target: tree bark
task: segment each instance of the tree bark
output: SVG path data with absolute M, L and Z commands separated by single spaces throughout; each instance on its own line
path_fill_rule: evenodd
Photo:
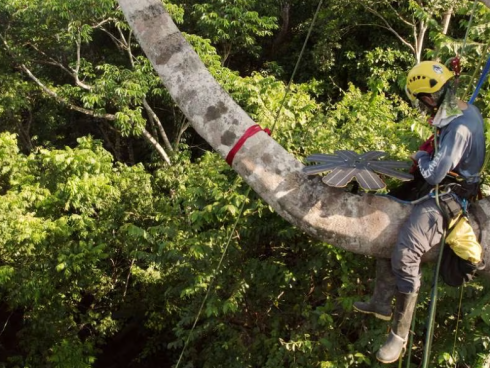
M 232 165 L 234 170 L 281 216 L 311 236 L 351 252 L 378 257 L 389 257 L 400 227 L 410 213 L 411 206 L 399 203 L 384 197 L 369 194 L 357 195 L 323 185 L 319 177 L 307 177 L 302 172 L 303 164 L 294 157 L 264 132 L 259 132 L 247 140 L 236 155 Z M 255 124 L 251 119 L 214 80 L 190 45 L 186 42 L 159 0 L 119 0 L 122 9 L 141 46 L 173 98 L 197 132 L 224 158 L 248 128 Z M 473 224 L 477 232 L 483 235 L 482 242 L 487 243 L 487 233 L 490 228 L 490 201 L 485 199 L 474 206 L 477 216 Z M 424 261 L 434 259 L 437 249 L 424 256 Z M 486 262 L 490 263 L 490 255 L 488 251 Z M 488 269 L 485 274 L 490 274 Z
M 490 0 L 478 0 L 486 6 L 490 8 Z
M 451 7 L 443 14 L 442 25 L 443 29 L 442 30 L 442 34 L 446 35 L 448 30 L 451 18 L 452 17 L 453 7 Z
M 287 2 L 281 5 L 281 18 L 282 22 L 281 23 L 280 30 L 274 40 L 270 51 L 270 55 L 274 55 L 280 47 L 284 41 L 286 37 L 289 30 L 290 16 L 290 11 L 291 5 Z

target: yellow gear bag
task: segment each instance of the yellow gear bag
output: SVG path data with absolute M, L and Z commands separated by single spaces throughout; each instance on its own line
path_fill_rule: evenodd
M 473 230 L 466 216 L 462 215 L 453 220 L 450 226 L 450 231 L 446 238 L 446 242 L 453 250 L 457 256 L 474 264 L 479 264 L 482 260 L 482 247 L 479 243 Z

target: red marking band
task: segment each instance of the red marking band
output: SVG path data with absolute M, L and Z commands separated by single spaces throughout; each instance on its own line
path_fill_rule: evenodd
M 248 138 L 252 137 L 252 136 L 261 131 L 265 131 L 268 135 L 271 135 L 271 131 L 267 128 L 263 129 L 257 124 L 250 127 L 246 130 L 242 137 L 238 140 L 234 146 L 229 152 L 226 158 L 226 162 L 231 166 L 233 161 L 236 154 L 240 149 Z

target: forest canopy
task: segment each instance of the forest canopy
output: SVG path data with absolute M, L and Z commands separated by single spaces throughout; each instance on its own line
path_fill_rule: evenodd
M 5 0 L 0 3 L 0 327 L 0 367 L 174 367 L 181 356 L 185 367 L 377 367 L 373 354 L 383 342 L 388 325 L 353 313 L 352 303 L 371 293 L 374 259 L 349 253 L 311 238 L 279 217 L 198 135 L 168 93 L 140 47 L 115 0 Z M 457 95 L 466 100 L 473 92 L 488 55 L 490 9 L 480 2 L 445 0 L 395 2 L 384 0 L 326 0 L 316 15 L 317 3 L 300 0 L 176 0 L 163 2 L 184 35 L 221 86 L 261 127 L 275 127 L 274 139 L 300 160 L 313 153 L 348 149 L 360 152 L 379 150 L 396 160 L 406 160 L 430 134 L 430 127 L 404 95 L 406 71 L 421 60 L 438 60 L 445 63 L 459 54 L 463 68 Z M 461 302 L 459 290 L 440 285 L 431 367 L 490 367 L 490 296 L 482 279 L 463 288 Z M 432 273 L 429 265 L 424 273 L 424 284 L 417 309 L 413 366 L 421 361 Z M 485 82 L 475 103 L 487 118 L 489 112 L 490 90 Z M 315 15 L 316 19 L 302 59 L 298 58 Z M 199 322 L 192 327 L 204 299 Z M 300 61 L 294 80 L 289 79 Z

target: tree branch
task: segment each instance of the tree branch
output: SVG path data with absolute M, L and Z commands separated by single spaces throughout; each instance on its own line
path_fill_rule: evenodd
M 489 8 L 490 8 L 490 0 L 479 0 L 479 1 Z
M 90 116 L 94 117 L 103 118 L 107 120 L 114 121 L 116 120 L 116 116 L 112 114 L 102 113 L 102 114 L 95 111 L 83 108 L 74 104 L 70 102 L 66 99 L 58 95 L 57 93 L 50 89 L 37 78 L 30 70 L 25 64 L 19 64 L 20 67 L 28 77 L 34 81 L 44 92 L 55 99 L 60 103 L 66 106 L 72 110 L 77 111 Z
M 97 29 L 102 27 L 105 24 L 109 22 L 114 20 L 114 18 L 109 18 L 102 20 L 102 21 L 95 25 L 91 26 L 93 29 Z
M 190 124 L 190 122 L 189 122 L 184 114 L 182 114 L 182 118 L 179 125 L 178 124 L 179 129 L 177 133 L 176 137 L 174 141 L 174 146 L 176 149 L 180 141 L 182 134 L 189 128 Z M 174 111 L 174 115 L 175 117 L 175 113 Z M 177 120 L 177 118 L 174 119 Z
M 416 41 L 416 55 L 415 53 L 417 64 L 421 61 L 423 47 L 422 47 L 426 32 L 427 32 L 428 26 L 426 22 L 425 21 L 421 21 L 420 25 L 420 29 L 418 35 L 419 36 L 415 39 Z M 416 35 L 416 33 L 414 30 L 414 35 Z
M 143 127 L 142 133 L 144 138 L 149 144 L 155 148 L 157 152 L 160 156 L 167 164 L 171 165 L 171 162 L 167 154 L 163 148 L 148 131 L 144 128 Z
M 412 44 L 405 40 L 390 24 L 380 13 L 368 6 L 364 4 L 362 4 L 368 11 L 380 19 L 386 25 L 384 26 L 378 25 L 379 27 L 387 29 L 389 31 L 397 37 L 400 41 L 411 49 L 414 53 L 415 55 L 415 50 Z M 414 27 L 413 23 L 411 26 Z
M 150 119 L 154 124 L 157 128 L 160 135 L 164 143 L 165 148 L 170 152 L 173 152 L 173 149 L 167 135 L 159 118 L 157 115 L 148 103 L 146 97 L 143 97 L 143 105 Z M 121 38 L 122 39 L 117 41 L 120 43 L 127 52 L 132 67 L 135 68 L 134 61 L 135 59 L 133 55 L 130 42 L 132 33 L 132 31 L 130 31 L 127 41 L 120 27 L 117 27 Z
M 416 54 L 416 50 L 412 44 L 405 40 L 395 32 L 394 31 L 391 27 L 385 26 L 379 24 L 371 23 L 359 23 L 343 29 L 349 30 L 355 27 L 364 26 L 372 26 L 377 27 L 388 30 L 390 32 L 395 34 L 399 40 L 411 50 L 414 54 L 415 55 Z
M 19 67 L 26 75 L 40 87 L 42 91 L 54 99 L 59 103 L 74 111 L 96 118 L 101 118 L 110 121 L 116 121 L 116 115 L 113 114 L 103 113 L 81 107 L 71 102 L 67 99 L 59 95 L 40 80 L 34 74 L 25 63 L 18 61 L 16 56 L 12 51 L 3 35 L 0 35 L 0 39 L 4 45 L 6 50 Z M 81 65 L 81 38 L 79 32 L 76 42 L 76 65 L 74 69 L 66 67 L 61 63 L 49 56 L 34 45 L 30 44 L 32 48 L 48 59 L 50 64 L 58 67 L 72 77 L 75 81 L 76 85 L 86 90 L 92 90 L 93 87 L 80 81 L 78 76 Z M 151 134 L 144 128 L 142 134 L 144 139 L 153 147 L 166 163 L 171 164 L 170 160 L 165 150 Z M 134 60 L 129 45 L 121 33 L 124 43 L 119 40 L 102 27 L 112 19 L 109 18 L 91 27 L 103 30 L 114 40 L 118 42 L 120 47 L 127 50 L 129 54 L 131 63 L 134 68 Z M 167 148 L 171 151 L 173 150 L 169 141 L 157 116 L 148 104 L 144 98 L 143 104 L 147 112 L 154 119 Z
M 173 152 L 173 149 L 171 145 L 167 135 L 160 120 L 154 111 L 147 102 L 146 97 L 144 97 L 143 100 L 143 105 L 148 115 L 151 120 L 155 125 L 156 126 L 161 137 L 164 143 L 165 147 L 169 152 Z
M 118 39 L 113 34 L 103 27 L 100 27 L 99 29 L 108 35 L 114 43 L 119 49 L 125 50 L 126 48 L 124 43 Z
M 400 14 L 393 6 L 389 1 L 387 4 L 393 11 L 400 20 L 407 25 L 413 28 L 414 26 L 415 28 L 415 24 L 405 19 Z
M 339 188 L 331 188 L 324 185 L 319 177 L 309 178 L 302 172 L 304 165 L 265 133 L 260 132 L 249 139 L 235 157 L 231 166 L 251 187 L 261 197 L 283 218 L 315 238 L 354 253 L 389 258 L 401 227 L 410 214 L 411 208 L 388 198 L 374 195 L 354 195 Z M 155 67 L 172 97 L 189 120 L 197 133 L 202 136 L 221 157 L 226 158 L 238 138 L 255 123 L 250 117 L 221 87 L 199 59 L 198 55 L 184 39 L 160 0 L 118 0 L 121 7 L 143 50 Z M 490 226 L 490 199 L 479 200 L 472 207 L 475 216 L 472 221 L 484 247 L 488 246 Z M 423 258 L 424 262 L 437 257 L 437 246 Z M 209 114 L 210 109 L 214 109 L 222 105 L 221 114 Z M 485 262 L 490 263 L 490 253 L 486 252 Z M 488 268 L 480 274 L 490 275 Z M 163 62 L 162 55 L 168 56 Z M 235 139 L 222 139 L 231 136 Z
M 44 63 L 50 65 L 56 66 L 58 67 L 72 77 L 75 81 L 76 85 L 82 88 L 87 90 L 91 90 L 93 88 L 79 80 L 78 73 L 80 62 L 80 44 L 77 40 L 77 65 L 76 69 L 69 69 L 59 62 L 47 54 L 43 51 L 38 49 L 34 44 L 29 43 L 28 45 L 34 49 L 37 52 L 45 57 L 49 60 L 48 62 L 44 61 L 38 61 L 38 63 Z

